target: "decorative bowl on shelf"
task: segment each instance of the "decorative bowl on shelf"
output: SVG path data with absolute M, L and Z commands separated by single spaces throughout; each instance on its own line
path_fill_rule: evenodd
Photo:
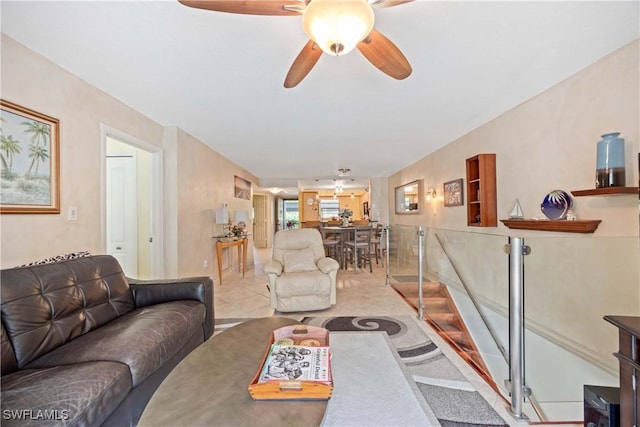
M 566 219 L 567 211 L 573 207 L 573 201 L 570 195 L 566 192 L 562 190 L 554 190 L 545 196 L 545 197 L 541 205 L 541 211 L 549 220 L 559 220 Z

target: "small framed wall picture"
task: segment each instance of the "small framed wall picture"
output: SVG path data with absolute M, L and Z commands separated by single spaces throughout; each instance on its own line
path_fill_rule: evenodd
M 463 189 L 463 178 L 450 181 L 444 183 L 444 207 L 460 206 L 464 204 Z
M 251 182 L 238 176 L 234 176 L 234 197 L 247 200 L 251 200 L 252 191 L 252 187 Z

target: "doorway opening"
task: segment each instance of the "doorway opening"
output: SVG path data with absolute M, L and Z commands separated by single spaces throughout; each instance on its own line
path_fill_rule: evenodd
M 299 200 L 284 200 L 283 207 L 283 216 L 284 214 L 283 222 L 285 229 L 292 229 L 300 227 L 299 216 Z
M 104 252 L 113 256 L 119 261 L 127 277 L 146 279 L 163 277 L 164 270 L 163 255 L 164 249 L 163 244 L 162 159 L 162 150 L 159 148 L 105 125 L 101 125 L 102 171 L 102 246 Z

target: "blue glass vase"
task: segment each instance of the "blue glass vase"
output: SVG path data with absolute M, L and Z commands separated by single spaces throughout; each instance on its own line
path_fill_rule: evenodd
M 603 134 L 601 139 L 597 144 L 596 186 L 596 188 L 617 187 L 625 187 L 625 181 L 624 138 L 619 138 L 620 132 Z

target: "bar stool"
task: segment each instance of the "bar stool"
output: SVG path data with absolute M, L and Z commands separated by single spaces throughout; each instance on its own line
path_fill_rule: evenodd
M 375 255 L 377 265 L 379 259 L 383 268 L 385 264 L 384 265 L 387 250 L 386 233 L 387 232 L 382 224 L 378 224 L 377 229 L 376 227 L 375 237 L 372 237 L 371 244 L 372 242 L 372 249 Z
M 339 248 L 341 241 L 335 238 L 335 235 L 328 230 L 324 229 L 324 227 L 320 227 L 319 229 L 322 236 L 323 243 L 325 250 L 326 255 L 340 262 Z
M 373 234 L 371 240 L 371 249 L 375 256 L 376 264 L 379 264 L 379 259 L 381 256 L 380 251 L 380 247 L 382 236 L 383 226 L 379 223 L 374 229 Z
M 345 252 L 348 252 L 354 264 L 354 271 L 357 271 L 358 265 L 359 264 L 364 268 L 368 263 L 370 272 L 372 272 L 371 253 L 371 240 L 372 226 L 356 226 L 354 230 L 354 240 L 351 240 L 344 242 Z

